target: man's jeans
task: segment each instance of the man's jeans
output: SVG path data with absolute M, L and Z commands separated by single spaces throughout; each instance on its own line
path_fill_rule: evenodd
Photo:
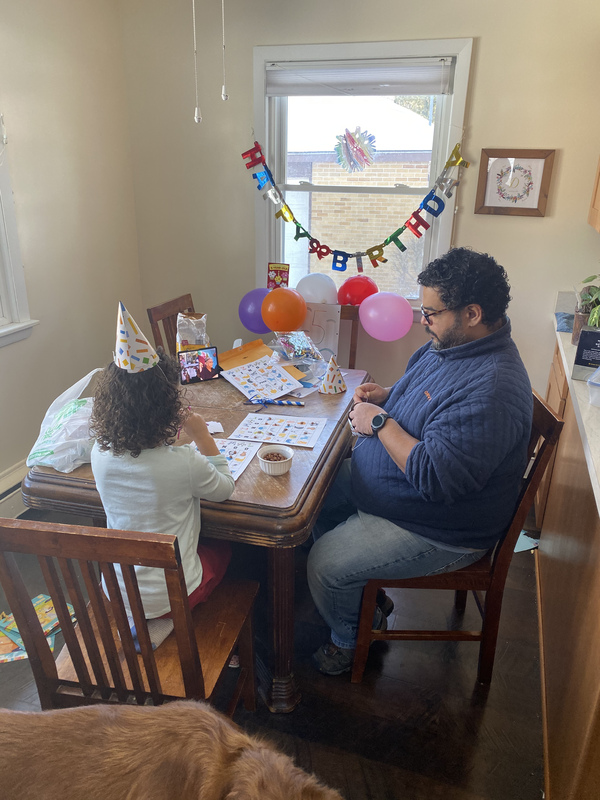
M 350 459 L 346 459 L 327 497 L 322 511 L 313 530 L 315 541 L 308 558 L 308 582 L 313 599 L 321 615 L 331 629 L 331 637 L 334 644 L 342 648 L 355 648 L 362 591 L 369 578 L 399 579 L 427 575 L 455 570 L 479 560 L 485 551 L 459 553 L 443 550 L 385 519 L 359 511 L 352 495 L 350 477 Z

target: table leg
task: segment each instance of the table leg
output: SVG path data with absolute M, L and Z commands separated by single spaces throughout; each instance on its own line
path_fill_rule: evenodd
M 271 665 L 270 675 L 263 674 L 267 681 L 261 692 L 269 709 L 273 712 L 290 712 L 298 705 L 301 696 L 296 685 L 292 670 L 294 649 L 294 548 L 269 548 L 269 590 Z

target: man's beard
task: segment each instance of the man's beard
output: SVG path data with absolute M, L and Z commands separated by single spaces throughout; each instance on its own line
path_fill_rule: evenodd
M 443 350 L 462 345 L 466 343 L 468 339 L 463 331 L 460 319 L 455 314 L 455 321 L 452 327 L 447 330 L 439 337 L 431 331 L 430 327 L 426 326 L 427 331 L 432 340 L 432 349 L 437 350 Z

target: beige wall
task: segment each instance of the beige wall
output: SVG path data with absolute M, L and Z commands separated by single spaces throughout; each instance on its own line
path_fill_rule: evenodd
M 252 52 L 253 45 L 404 39 L 474 37 L 474 53 L 462 155 L 474 163 L 463 175 L 453 243 L 491 252 L 507 267 L 515 296 L 510 311 L 516 338 L 535 386 L 543 392 L 552 352 L 554 294 L 600 268 L 600 236 L 585 223 L 599 151 L 600 107 L 597 102 L 597 76 L 600 72 L 600 4 L 595 0 L 580 0 L 567 8 L 556 0 L 504 0 L 502 5 L 480 0 L 430 0 L 426 4 L 381 0 L 367 8 L 357 0 L 286 2 L 271 0 L 226 0 L 228 102 L 221 101 L 221 3 L 197 0 L 199 84 L 203 123 L 195 124 L 190 0 L 41 0 L 19 3 L 0 0 L 0 103 L 10 135 L 10 158 L 32 313 L 42 321 L 28 341 L 0 350 L 2 382 L 0 471 L 25 456 L 45 407 L 55 395 L 112 349 L 112 331 L 105 327 L 117 296 L 132 296 L 131 311 L 142 320 L 144 307 L 191 290 L 198 309 L 208 311 L 210 336 L 221 349 L 229 346 L 235 336 L 249 336 L 237 318 L 238 300 L 254 286 L 253 184 L 239 154 L 253 145 Z M 546 218 L 473 215 L 479 160 L 482 147 L 555 148 L 557 152 Z M 368 367 L 377 380 L 387 384 L 402 370 L 410 353 L 424 336 L 417 328 L 398 343 L 378 343 L 363 333 L 359 343 L 359 366 Z M 72 329 L 84 330 L 58 368 L 44 360 L 37 376 L 32 364 L 42 346 L 54 356 Z M 133 165 L 141 293 L 139 297 L 130 170 Z M 132 133 L 128 141 L 123 92 L 125 82 Z M 4 375 L 17 390 L 10 400 Z M 118 50 L 123 37 L 124 71 Z
M 453 242 L 492 253 L 507 267 L 515 296 L 510 311 L 516 340 L 536 388 L 544 392 L 553 346 L 553 307 L 556 290 L 569 289 L 576 280 L 599 270 L 600 236 L 587 225 L 586 219 L 600 147 L 600 107 L 597 102 L 597 77 L 600 72 L 600 4 L 595 0 L 580 0 L 567 8 L 557 0 L 505 0 L 501 5 L 479 0 L 430 0 L 426 4 L 382 0 L 367 7 L 356 0 L 306 0 L 296 3 L 267 0 L 226 0 L 227 103 L 221 100 L 221 54 L 220 3 L 197 0 L 199 84 L 204 123 L 193 124 L 194 90 L 191 44 L 191 12 L 189 0 L 122 0 L 127 73 L 131 97 L 140 262 L 144 303 L 155 302 L 184 290 L 191 290 L 199 307 L 208 311 L 211 336 L 223 347 L 236 335 L 248 336 L 236 317 L 239 298 L 253 287 L 254 222 L 253 205 L 254 181 L 250 180 L 239 154 L 252 146 L 252 49 L 255 45 L 466 37 L 475 39 L 463 150 L 473 166 L 463 174 Z M 550 148 L 557 150 L 547 212 L 544 218 L 473 215 L 480 152 L 483 147 Z M 411 338 L 392 345 L 378 343 L 363 333 L 359 343 L 359 366 L 368 367 L 378 380 L 389 383 L 402 368 L 420 333 L 416 330 Z
M 6 154 L 12 179 L 19 237 L 23 256 L 31 317 L 40 321 L 28 339 L 0 349 L 0 492 L 19 479 L 13 468 L 25 459 L 39 431 L 40 420 L 53 399 L 90 369 L 107 363 L 113 350 L 117 300 L 122 297 L 134 315 L 142 313 L 137 256 L 130 147 L 123 82 L 123 66 L 120 33 L 115 3 L 83 0 L 30 0 L 21 3 L 0 0 L 0 110 L 3 114 L 9 140 Z

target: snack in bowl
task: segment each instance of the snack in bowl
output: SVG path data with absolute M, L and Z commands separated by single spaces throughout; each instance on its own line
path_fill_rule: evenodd
M 293 450 L 285 445 L 265 445 L 259 449 L 257 455 L 261 469 L 266 473 L 272 475 L 282 475 L 288 472 L 291 466 L 293 455 Z

